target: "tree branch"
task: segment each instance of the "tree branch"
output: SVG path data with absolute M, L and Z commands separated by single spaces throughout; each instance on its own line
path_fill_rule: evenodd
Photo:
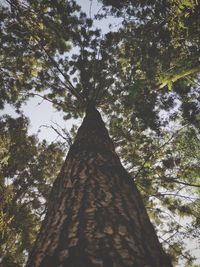
M 185 125 L 173 134 L 172 135 L 166 142 L 159 147 L 152 153 L 148 157 L 143 163 L 141 167 L 139 169 L 134 177 L 134 179 L 136 179 L 140 173 L 144 168 L 145 164 L 151 159 L 156 156 L 155 155 L 155 154 L 160 151 L 163 147 L 170 143 L 174 137 L 178 135 L 187 125 L 188 127 L 188 124 Z
M 32 37 L 33 37 L 40 47 L 45 53 L 47 57 L 53 65 L 64 78 L 65 78 L 66 84 L 61 81 L 70 92 L 73 95 L 79 100 L 82 102 L 84 102 L 84 98 L 82 96 L 74 87 L 70 81 L 67 76 L 61 69 L 58 64 L 50 54 L 41 42 L 41 41 L 27 26 L 20 18 L 20 16 L 16 16 L 17 19 L 19 23 L 25 27 L 28 32 L 30 32 Z M 8 4 L 20 14 L 22 11 L 20 8 L 19 3 L 13 3 L 13 1 L 7 0 L 5 0 Z M 31 23 L 29 18 L 26 19 Z M 26 14 L 25 16 L 27 17 Z

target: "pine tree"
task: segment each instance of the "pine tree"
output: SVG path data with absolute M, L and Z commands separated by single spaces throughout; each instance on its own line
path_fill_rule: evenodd
M 31 96 L 37 95 L 53 103 L 56 108 L 65 112 L 65 119 L 80 117 L 86 112 L 86 116 L 71 148 L 60 174 L 55 182 L 49 199 L 48 210 L 34 248 L 27 263 L 27 267 L 64 266 L 171 266 L 170 261 L 163 251 L 147 215 L 139 193 L 135 184 L 146 188 L 145 204 L 153 205 L 149 199 L 151 195 L 162 201 L 163 206 L 169 206 L 172 211 L 179 205 L 181 211 L 181 202 L 163 197 L 161 190 L 175 188 L 174 178 L 169 176 L 166 169 L 172 169 L 180 161 L 176 154 L 163 149 L 161 163 L 157 165 L 150 162 L 155 153 L 159 161 L 157 142 L 152 142 L 153 136 L 143 145 L 148 138 L 144 130 L 150 129 L 161 143 L 166 140 L 159 115 L 160 110 L 173 111 L 176 100 L 179 99 L 182 111 L 177 113 L 173 122 L 180 116 L 179 123 L 188 123 L 198 129 L 199 121 L 198 115 L 199 106 L 192 88 L 199 71 L 199 62 L 193 60 L 198 54 L 199 49 L 197 25 L 195 18 L 199 11 L 197 3 L 191 6 L 183 3 L 183 7 L 175 9 L 178 21 L 172 19 L 176 5 L 173 1 L 161 1 L 155 4 L 150 1 L 121 1 L 119 5 L 105 0 L 102 13 L 96 15 L 96 19 L 104 18 L 107 3 L 114 6 L 106 10 L 124 19 L 120 29 L 101 36 L 101 30 L 93 27 L 93 20 L 83 13 L 75 1 L 15 1 L 5 0 L 6 5 L 0 7 L 1 37 L 0 50 L 2 51 L 0 87 L 0 108 L 7 102 L 13 104 L 19 109 L 22 102 Z M 122 166 L 97 108 L 101 109 L 110 120 L 109 131 L 121 144 L 121 158 L 136 169 L 136 174 L 129 175 Z M 177 231 L 177 224 L 172 223 L 170 233 Z M 182 250 L 177 244 L 175 256 L 180 255 Z M 161 213 L 156 207 L 154 214 L 158 218 Z M 140 145 L 132 158 L 139 139 Z M 188 207 L 182 209 L 194 215 Z M 193 184 L 198 187 L 196 175 Z M 173 95 L 167 91 L 173 87 Z M 182 31 L 177 34 L 179 24 Z M 185 17 L 183 10 L 188 10 Z M 142 153 L 138 150 L 142 146 Z
M 150 222 L 140 195 L 131 177 L 123 167 L 116 152 L 113 144 L 102 120 L 100 114 L 94 106 L 89 106 L 86 111 L 86 115 L 73 144 L 70 149 L 63 167 L 53 186 L 48 205 L 48 210 L 34 248 L 26 267 L 55 267 L 59 266 L 78 267 L 102 266 L 109 267 L 136 266 L 167 267 L 172 266 L 169 259 L 162 250 L 153 227 Z

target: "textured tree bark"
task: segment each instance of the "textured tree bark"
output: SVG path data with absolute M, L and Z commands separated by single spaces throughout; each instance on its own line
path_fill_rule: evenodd
M 59 175 L 54 184 L 48 205 L 48 210 L 33 250 L 28 260 L 27 267 L 124 267 L 128 266 L 137 267 L 172 267 L 169 259 L 165 254 L 159 242 L 153 227 L 150 222 L 140 195 L 137 190 L 132 179 L 122 166 L 116 153 L 114 147 L 99 113 L 95 108 L 91 107 L 87 109 L 86 116 L 78 132 L 74 143 L 71 147 L 63 167 Z

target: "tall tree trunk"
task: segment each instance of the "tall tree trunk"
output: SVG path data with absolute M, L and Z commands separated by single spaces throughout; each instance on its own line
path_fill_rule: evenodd
M 124 267 L 128 266 L 137 267 L 170 267 L 172 266 L 168 258 L 165 254 L 158 240 L 152 224 L 150 222 L 140 195 L 137 190 L 132 179 L 122 166 L 116 153 L 114 147 L 99 113 L 93 106 L 87 109 L 83 123 L 79 129 L 74 143 L 71 147 L 61 172 L 55 182 L 51 194 L 48 205 L 48 210 L 33 250 L 28 260 L 27 267 Z

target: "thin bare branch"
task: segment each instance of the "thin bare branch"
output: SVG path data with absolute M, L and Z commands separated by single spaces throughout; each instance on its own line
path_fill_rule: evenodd
M 58 136 L 59 137 L 60 137 L 65 140 L 65 143 L 66 141 L 69 148 L 72 144 L 72 140 L 70 134 L 65 132 L 66 136 L 60 132 L 57 128 L 52 125 L 48 126 L 50 125 L 41 125 L 40 128 L 46 128 L 50 129 L 49 128 L 53 130 Z M 63 132 L 63 129 L 62 130 Z

